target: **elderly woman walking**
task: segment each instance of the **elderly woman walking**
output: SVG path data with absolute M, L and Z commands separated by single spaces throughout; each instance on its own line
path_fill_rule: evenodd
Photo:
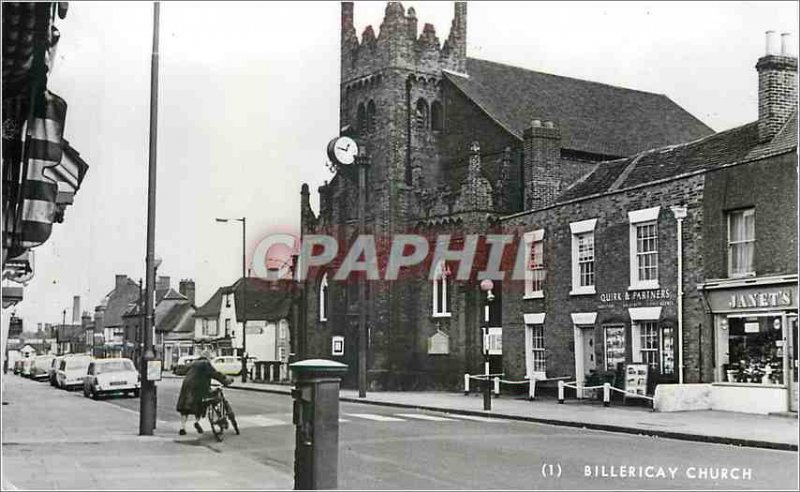
M 190 414 L 196 415 L 194 426 L 198 433 L 204 433 L 199 420 L 205 412 L 204 399 L 209 395 L 212 378 L 227 386 L 234 380 L 215 370 L 210 361 L 211 354 L 205 350 L 199 354 L 199 358 L 192 363 L 183 381 L 176 408 L 181 415 L 180 435 L 186 435 L 185 426 Z

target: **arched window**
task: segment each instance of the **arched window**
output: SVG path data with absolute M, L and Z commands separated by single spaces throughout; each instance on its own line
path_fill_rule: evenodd
M 319 288 L 319 321 L 323 322 L 327 321 L 328 316 L 329 298 L 328 277 L 326 272 L 322 277 Z
M 366 114 L 365 107 L 363 103 L 358 105 L 357 114 L 357 127 L 359 131 L 363 133 L 367 131 L 366 124 Z
M 416 120 L 417 128 L 423 130 L 428 128 L 429 116 L 429 108 L 427 103 L 424 99 L 420 98 L 416 104 Z
M 434 317 L 449 317 L 451 315 L 448 297 L 449 271 L 444 261 L 440 261 L 437 265 L 434 271 L 432 290 L 432 305 Z
M 439 131 L 443 130 L 443 116 L 442 105 L 438 101 L 434 101 L 431 106 L 431 129 L 435 131 Z
M 370 100 L 368 103 L 366 111 L 366 120 L 367 130 L 371 132 L 375 130 L 375 121 L 376 107 L 374 101 Z

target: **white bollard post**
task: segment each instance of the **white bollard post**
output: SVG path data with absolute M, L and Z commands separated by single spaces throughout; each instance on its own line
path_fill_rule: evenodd
M 609 407 L 610 405 L 610 394 L 611 392 L 610 387 L 610 383 L 606 382 L 603 385 L 603 403 L 604 407 Z
M 535 394 L 536 382 L 535 378 L 531 377 L 529 381 L 529 400 L 533 401 L 535 398 Z
M 470 389 L 470 375 L 469 373 L 465 373 L 464 378 L 464 395 L 469 395 Z
M 563 405 L 564 401 L 564 383 L 561 379 L 558 382 L 558 403 Z
M 269 366 L 269 380 L 270 382 L 274 382 L 274 366 L 275 365 L 271 364 Z
M 500 379 L 499 377 L 495 377 L 493 382 L 494 384 L 494 392 L 496 398 L 500 395 Z

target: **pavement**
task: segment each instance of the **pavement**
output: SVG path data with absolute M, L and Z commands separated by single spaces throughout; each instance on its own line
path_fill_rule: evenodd
M 178 437 L 173 427 L 156 428 L 153 436 L 138 436 L 138 412 L 86 398 L 79 394 L 67 395 L 45 383 L 31 381 L 17 376 L 5 375 L 3 393 L 2 426 L 3 490 L 49 489 L 98 490 L 170 490 L 293 489 L 293 475 L 285 468 L 224 452 L 209 431 L 201 436 Z
M 357 391 L 344 389 L 340 391 L 340 401 L 436 411 L 457 414 L 483 416 L 615 432 L 685 440 L 791 451 L 798 451 L 798 421 L 796 413 L 793 417 L 766 415 L 759 415 L 710 410 L 677 412 L 655 412 L 650 408 L 612 403 L 611 407 L 603 407 L 601 402 L 586 400 L 566 400 L 564 404 L 558 404 L 557 399 L 537 396 L 535 402 L 523 397 L 501 396 L 492 399 L 492 411 L 483 411 L 483 395 L 442 392 L 392 392 L 388 391 L 368 392 L 366 398 L 359 398 Z M 238 389 L 290 395 L 289 385 L 237 381 L 231 386 Z

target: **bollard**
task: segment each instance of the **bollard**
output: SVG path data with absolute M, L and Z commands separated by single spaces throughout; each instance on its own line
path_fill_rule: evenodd
M 269 364 L 269 383 L 274 382 L 274 364 Z
M 564 382 L 560 380 L 558 382 L 558 403 L 563 405 L 564 401 Z
M 610 383 L 606 382 L 603 385 L 603 404 L 606 408 L 610 406 L 610 394 L 611 392 L 610 387 Z
M 529 381 L 529 400 L 533 401 L 535 398 L 535 394 L 536 382 L 535 378 L 531 377 Z
M 471 374 L 467 373 L 464 376 L 464 393 L 465 395 L 469 395 L 470 389 L 470 375 Z
M 347 370 L 347 365 L 322 359 L 311 359 L 290 364 L 295 385 L 291 392 L 294 400 L 293 422 L 296 426 L 295 455 L 294 471 L 295 475 L 294 490 L 336 489 L 338 485 L 339 404 L 340 374 Z
M 499 377 L 495 377 L 493 381 L 493 385 L 494 393 L 495 397 L 499 397 L 500 393 L 500 379 Z

